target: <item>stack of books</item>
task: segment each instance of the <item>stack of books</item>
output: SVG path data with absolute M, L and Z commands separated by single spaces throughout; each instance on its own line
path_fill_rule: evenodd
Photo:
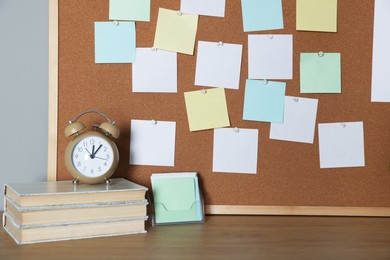
M 18 244 L 34 243 L 96 237 L 124 235 L 142 233 L 146 233 L 145 224 L 147 217 L 147 200 L 145 199 L 147 188 L 124 179 L 112 179 L 111 184 L 98 184 L 94 185 L 80 184 L 75 185 L 70 181 L 6 184 L 4 190 L 5 198 L 3 220 L 3 227 Z

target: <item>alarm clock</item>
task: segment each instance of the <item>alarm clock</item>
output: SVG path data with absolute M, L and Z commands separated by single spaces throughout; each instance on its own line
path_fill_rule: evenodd
M 88 110 L 81 113 L 73 120 L 69 120 L 69 124 L 65 129 L 65 136 L 68 137 L 74 136 L 67 146 L 65 153 L 65 164 L 68 171 L 73 178 L 73 183 L 76 184 L 80 182 L 88 184 L 94 184 L 103 182 L 110 183 L 110 178 L 117 168 L 119 160 L 119 153 L 116 144 L 112 139 L 119 137 L 120 131 L 115 125 L 115 121 L 110 120 L 108 116 L 101 112 L 94 110 Z M 79 118 L 84 115 L 90 113 L 96 113 L 101 115 L 106 118 L 108 122 L 104 122 L 99 125 L 93 125 L 93 130 L 89 131 L 82 131 L 87 128 L 83 123 L 78 121 Z

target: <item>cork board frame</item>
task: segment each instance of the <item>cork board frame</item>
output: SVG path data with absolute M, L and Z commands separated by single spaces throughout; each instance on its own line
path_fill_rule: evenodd
M 387 103 L 370 103 L 372 37 L 374 2 L 346 0 L 338 2 L 338 33 L 296 32 L 295 27 L 295 1 L 283 1 L 285 30 L 256 33 L 294 34 L 294 79 L 287 82 L 286 95 L 319 98 L 318 123 L 364 121 L 366 166 L 358 168 L 328 169 L 319 169 L 317 128 L 314 145 L 269 140 L 269 123 L 241 121 L 243 93 L 247 71 L 247 33 L 243 33 L 242 26 L 240 0 L 227 0 L 225 18 L 200 17 L 196 40 L 221 41 L 244 45 L 240 86 L 239 91 L 226 91 L 231 126 L 260 129 L 258 174 L 254 176 L 234 174 L 211 173 L 213 131 L 189 132 L 185 110 L 183 92 L 201 89 L 194 86 L 195 56 L 178 55 L 178 94 L 143 94 L 135 95 L 131 93 L 131 64 L 95 65 L 93 53 L 93 21 L 108 21 L 108 0 L 98 1 L 49 0 L 49 124 L 48 181 L 71 179 L 64 169 L 63 152 L 68 141 L 62 134 L 68 120 L 80 112 L 92 108 L 104 111 L 118 122 L 122 132 L 118 145 L 122 158 L 118 171 L 114 177 L 124 177 L 148 186 L 150 173 L 158 172 L 198 171 L 203 186 L 207 214 L 286 215 L 376 216 L 390 216 L 390 172 L 388 166 L 390 154 L 388 133 L 390 113 Z M 175 167 L 146 167 L 128 165 L 130 119 L 148 119 L 177 121 L 177 133 Z M 327 52 L 340 52 L 342 59 L 342 95 L 299 95 L 299 52 L 315 52 L 320 50 Z M 181 1 L 156 0 L 152 2 L 151 23 L 137 23 L 137 47 L 152 47 L 158 7 L 178 10 Z M 84 120 L 87 125 L 102 119 L 92 117 Z

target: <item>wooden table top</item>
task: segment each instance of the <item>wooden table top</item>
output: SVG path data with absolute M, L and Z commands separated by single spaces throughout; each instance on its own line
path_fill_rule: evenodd
M 254 216 L 207 216 L 205 224 L 195 224 L 148 227 L 148 234 L 87 239 L 26 245 L 17 245 L 2 228 L 0 232 L 0 260 L 16 259 L 20 260 L 27 259 L 138 259 L 281 259 L 390 259 L 390 218 L 327 217 Z

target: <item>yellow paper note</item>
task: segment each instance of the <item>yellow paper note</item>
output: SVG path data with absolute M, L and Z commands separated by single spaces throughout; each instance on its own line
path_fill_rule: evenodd
M 337 32 L 337 0 L 297 0 L 296 5 L 296 30 L 309 31 L 333 32 Z
M 187 54 L 193 55 L 194 48 L 197 29 L 198 23 L 198 15 L 192 14 L 186 14 L 175 11 L 162 8 L 159 8 L 159 12 L 158 17 L 154 42 L 154 48 L 177 52 Z
M 187 92 L 184 93 L 190 131 L 194 131 L 217 128 L 230 126 L 225 94 L 225 90 L 222 88 L 217 88 L 211 89 L 197 91 Z

